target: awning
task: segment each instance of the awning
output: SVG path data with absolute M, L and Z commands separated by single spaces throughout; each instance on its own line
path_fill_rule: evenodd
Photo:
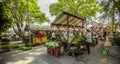
M 85 23 L 84 19 L 85 21 L 85 17 L 80 17 L 66 12 L 62 12 L 51 24 L 53 27 L 56 26 L 67 27 L 65 26 L 74 27 L 82 27 L 84 25 L 81 25 Z

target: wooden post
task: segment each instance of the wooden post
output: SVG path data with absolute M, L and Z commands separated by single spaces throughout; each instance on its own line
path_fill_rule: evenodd
M 72 27 L 73 29 L 74 35 L 78 35 L 75 33 L 77 33 L 74 27 Z
M 69 43 L 69 16 L 67 14 L 67 39 L 68 39 L 67 43 Z
M 62 33 L 62 32 L 58 26 L 57 24 L 57 27 L 60 33 Z M 65 41 L 67 41 L 63 35 L 62 36 Z M 60 34 L 60 36 L 61 36 L 61 35 Z
M 82 36 L 83 34 L 83 19 L 82 21 Z

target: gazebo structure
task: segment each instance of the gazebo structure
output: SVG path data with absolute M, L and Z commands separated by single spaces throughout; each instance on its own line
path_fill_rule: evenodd
M 72 41 L 66 40 L 64 36 L 61 35 L 61 37 L 63 37 L 66 42 L 67 46 L 68 45 L 65 51 L 66 53 L 67 51 L 71 52 L 75 59 L 76 59 L 75 54 L 69 49 L 70 47 L 70 43 L 72 43 L 76 38 L 78 34 L 78 32 L 81 32 L 83 35 L 83 28 L 86 28 L 84 26 L 86 17 L 85 19 L 85 17 L 81 17 L 74 15 L 70 13 L 64 12 L 62 12 L 51 24 L 52 27 L 54 28 L 58 28 L 59 32 L 62 33 L 61 29 L 65 28 L 67 31 L 67 37 L 69 40 L 69 32 L 71 29 L 74 33 L 74 39 L 73 37 Z
M 69 38 L 69 30 L 73 30 L 75 33 L 76 31 L 77 30 L 83 34 L 83 28 L 86 28 L 84 27 L 85 21 L 85 17 L 80 17 L 66 12 L 62 12 L 51 24 L 51 25 L 54 29 L 55 27 L 58 28 L 59 32 L 61 32 L 62 33 L 60 29 L 61 28 L 65 28 L 67 31 L 67 35 L 68 33 L 67 37 Z M 63 38 L 65 37 L 63 36 L 62 36 Z M 74 33 L 74 35 L 75 35 L 75 34 Z M 74 36 L 74 38 L 75 38 L 75 37 Z M 68 41 L 67 42 L 68 44 Z

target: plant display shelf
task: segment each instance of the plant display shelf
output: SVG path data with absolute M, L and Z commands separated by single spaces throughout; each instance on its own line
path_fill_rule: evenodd
M 64 12 L 62 12 L 51 24 L 51 25 L 53 28 L 57 28 L 61 34 L 60 36 L 62 41 L 62 37 L 67 45 L 67 47 L 64 54 L 70 52 L 71 52 L 73 57 L 77 60 L 76 56 L 75 55 L 71 49 L 70 48 L 71 44 L 68 43 L 72 43 L 77 37 L 79 31 L 80 32 L 83 34 L 83 30 L 85 27 L 84 26 L 86 17 L 85 19 L 85 17 L 81 17 L 74 15 L 70 13 Z M 69 35 L 70 30 L 74 32 L 74 38 L 70 41 L 66 39 L 65 38 L 62 34 L 62 30 L 67 30 L 67 38 L 69 39 L 70 38 Z

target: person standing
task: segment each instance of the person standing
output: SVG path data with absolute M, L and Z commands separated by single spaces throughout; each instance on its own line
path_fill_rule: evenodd
M 103 36 L 106 42 L 107 31 L 105 29 L 103 32 Z
M 92 42 L 92 35 L 90 31 L 91 30 L 87 30 L 86 39 L 86 46 L 88 54 L 90 54 L 90 45 Z
M 42 39 L 43 35 L 41 31 L 39 31 L 38 36 L 40 39 L 40 43 L 42 43 Z
M 56 37 L 55 32 L 52 32 L 52 41 L 56 40 Z

